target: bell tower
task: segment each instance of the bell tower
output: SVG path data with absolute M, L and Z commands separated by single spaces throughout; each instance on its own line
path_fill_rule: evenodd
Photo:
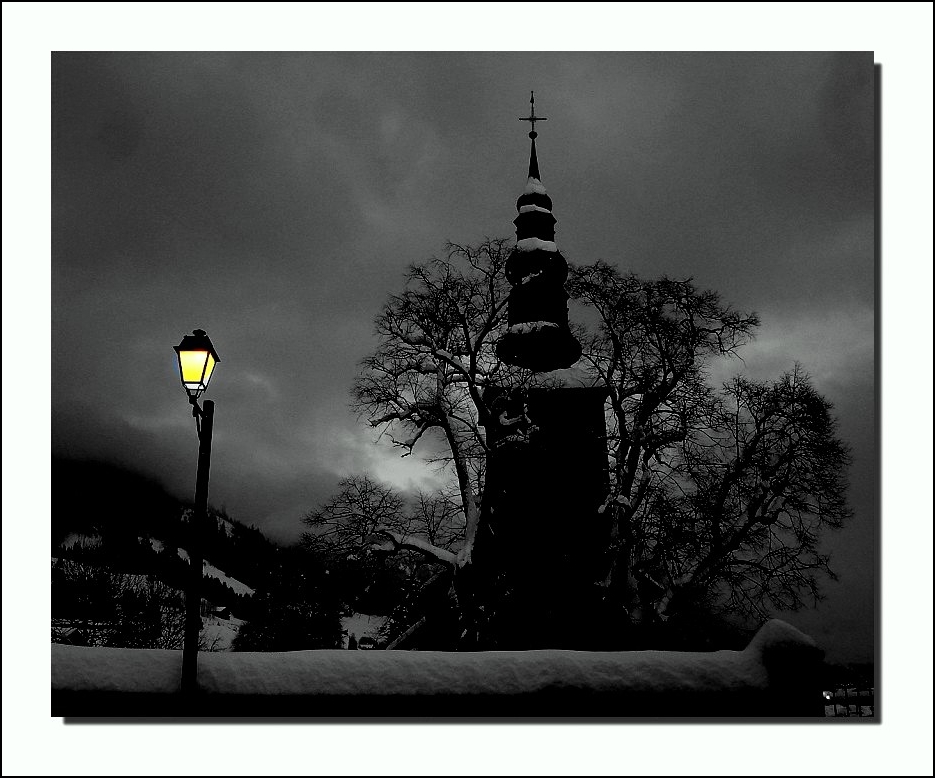
M 559 648 L 587 649 L 596 647 L 586 625 L 600 608 L 601 591 L 595 586 L 609 534 L 608 520 L 599 510 L 609 490 L 604 402 L 608 392 L 593 375 L 571 368 L 583 352 L 568 324 L 567 263 L 555 245 L 552 202 L 541 182 L 533 128 L 527 184 L 516 205 L 516 245 L 504 267 L 511 289 L 508 301 L 508 329 L 497 344 L 497 355 L 506 363 L 528 369 L 534 373 L 521 388 L 487 387 L 483 394 L 491 412 L 485 425 L 488 448 L 486 477 L 478 536 L 474 551 L 476 574 L 483 579 L 486 593 L 482 617 L 491 639 L 479 647 L 504 649 Z M 545 121 L 544 117 L 535 117 L 534 95 L 528 122 Z

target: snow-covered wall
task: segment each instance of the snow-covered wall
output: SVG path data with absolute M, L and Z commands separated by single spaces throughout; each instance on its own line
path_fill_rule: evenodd
M 185 700 L 179 693 L 181 652 L 150 649 L 116 649 L 52 645 L 52 716 L 258 716 L 332 718 L 340 716 L 492 717 L 515 716 L 597 717 L 712 716 L 740 717 L 820 716 L 823 702 L 815 677 L 822 655 L 811 639 L 784 622 L 775 619 L 764 625 L 744 651 L 690 652 L 583 652 L 559 650 L 466 653 L 328 650 L 281 653 L 201 653 L 198 662 L 199 700 Z

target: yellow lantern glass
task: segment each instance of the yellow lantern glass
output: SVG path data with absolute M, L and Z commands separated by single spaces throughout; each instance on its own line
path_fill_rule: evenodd
M 185 336 L 180 344 L 173 349 L 177 352 L 181 382 L 192 400 L 197 399 L 206 389 L 219 358 L 204 330 L 195 330 L 193 335 Z

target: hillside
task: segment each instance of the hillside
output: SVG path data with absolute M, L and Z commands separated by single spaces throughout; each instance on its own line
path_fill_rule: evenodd
M 53 459 L 52 562 L 52 598 L 53 642 L 75 642 L 95 645 L 171 648 L 180 647 L 183 630 L 184 597 L 189 567 L 190 505 L 169 495 L 158 483 L 139 474 L 107 463 Z M 278 547 L 254 527 L 249 527 L 220 510 L 211 507 L 203 538 L 202 612 L 205 623 L 202 642 L 203 649 L 228 650 L 243 624 L 264 617 L 271 607 L 307 598 L 324 572 L 316 574 L 308 558 L 296 550 Z

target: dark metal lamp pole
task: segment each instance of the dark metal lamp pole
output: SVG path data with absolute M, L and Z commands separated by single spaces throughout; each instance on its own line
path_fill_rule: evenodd
M 190 575 L 186 590 L 186 607 L 181 680 L 181 689 L 184 694 L 194 694 L 197 690 L 197 659 L 200 630 L 202 626 L 201 613 L 201 599 L 203 568 L 203 535 L 207 520 L 208 490 L 214 411 L 214 401 L 206 400 L 203 408 L 198 405 L 198 398 L 205 390 L 219 358 L 204 330 L 194 330 L 193 335 L 184 337 L 181 343 L 174 348 L 178 356 L 181 379 L 189 397 L 199 439 L 199 446 L 194 509 L 189 528 L 189 547 Z
M 196 400 L 192 399 L 193 413 L 198 421 L 199 449 L 196 480 L 195 505 L 189 529 L 190 578 L 186 592 L 186 612 L 182 672 L 182 689 L 184 693 L 193 693 L 196 689 L 197 659 L 199 636 L 202 625 L 200 609 L 203 572 L 203 538 L 207 517 L 207 504 L 214 411 L 214 401 L 205 400 L 203 411 L 198 405 Z

